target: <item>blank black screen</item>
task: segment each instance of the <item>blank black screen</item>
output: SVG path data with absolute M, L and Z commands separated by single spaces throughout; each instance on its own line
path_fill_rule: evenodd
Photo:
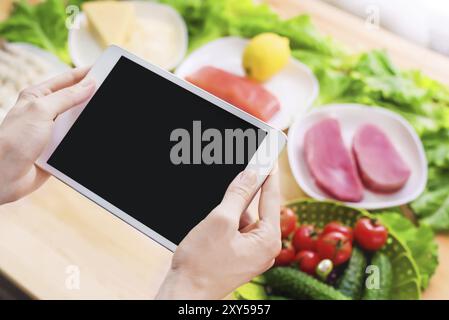
M 225 129 L 258 129 L 250 124 L 122 56 L 50 158 L 48 163 L 61 172 L 163 236 L 177 245 L 185 235 L 219 203 L 228 185 L 237 174 L 245 168 L 246 164 L 218 164 L 174 165 L 170 159 L 170 149 L 177 143 L 169 141 L 171 132 L 177 128 L 184 128 L 191 133 L 193 121 L 200 120 L 203 131 L 208 128 Z

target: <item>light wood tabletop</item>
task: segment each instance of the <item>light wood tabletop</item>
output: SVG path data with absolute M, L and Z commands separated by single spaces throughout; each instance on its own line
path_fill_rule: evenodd
M 0 269 L 14 282 L 33 296 L 40 299 L 110 299 L 148 299 L 154 296 L 170 264 L 171 253 L 120 220 L 52 177 L 43 187 L 31 195 L 17 202 L 0 207 Z M 385 31 L 370 28 L 361 20 L 316 0 L 268 0 L 274 9 L 286 18 L 301 13 L 309 13 L 319 29 L 357 51 L 375 48 L 384 48 L 388 50 L 396 63 L 404 68 L 416 68 L 441 81 L 449 84 L 449 59 L 409 43 Z M 423 298 L 432 299 L 449 299 L 449 236 L 437 236 L 440 247 L 440 266 Z M 285 150 L 280 159 L 281 185 L 284 201 L 304 196 L 291 175 Z M 71 280 L 79 269 L 80 288 L 72 285 Z

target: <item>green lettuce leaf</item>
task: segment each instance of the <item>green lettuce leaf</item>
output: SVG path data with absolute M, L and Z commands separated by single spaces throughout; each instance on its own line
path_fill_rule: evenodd
M 449 168 L 442 169 L 431 167 L 429 171 L 429 177 L 427 186 L 425 192 L 410 205 L 415 214 L 419 217 L 421 222 L 430 226 L 437 231 L 445 231 L 449 230 Z
M 415 225 L 401 214 L 393 211 L 384 211 L 377 215 L 383 224 L 385 224 L 409 249 L 418 267 L 421 278 L 421 287 L 424 289 L 428 287 L 429 281 L 438 266 L 438 246 L 434 238 L 434 234 L 431 228 L 425 224 Z
M 426 134 L 422 138 L 423 144 L 426 151 L 427 159 L 429 164 L 436 167 L 441 168 L 449 168 L 449 130 L 440 130 L 439 132 Z
M 257 4 L 252 0 L 215 0 L 211 1 L 195 0 L 160 0 L 160 2 L 170 5 L 179 11 L 186 21 L 189 29 L 190 43 L 189 47 L 192 50 L 214 39 L 225 36 L 240 36 L 249 38 L 264 32 L 273 32 L 289 38 L 292 49 L 304 49 L 328 55 L 341 55 L 343 51 L 342 47 L 336 44 L 331 38 L 324 36 L 317 31 L 313 25 L 309 16 L 304 15 L 295 17 L 288 20 L 281 20 L 278 15 L 271 10 L 267 4 Z
M 24 0 L 16 2 L 10 18 L 0 24 L 0 36 L 12 42 L 27 42 L 42 48 L 53 53 L 63 61 L 69 63 L 70 59 L 68 52 L 68 31 L 65 24 L 66 18 L 65 6 L 64 1 L 58 0 L 47 0 L 40 4 L 33 6 L 29 4 Z

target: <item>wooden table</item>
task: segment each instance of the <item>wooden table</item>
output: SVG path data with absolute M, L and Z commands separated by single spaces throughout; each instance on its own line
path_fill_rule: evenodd
M 117 298 L 130 298 L 143 299 L 152 298 L 156 292 L 170 263 L 171 253 L 52 177 L 48 183 L 35 193 L 15 203 L 0 207 L 0 269 L 21 287 L 35 297 L 40 299 Z M 419 68 L 436 79 L 449 83 L 449 59 L 411 44 L 387 32 L 366 27 L 363 21 L 327 5 L 315 0 L 268 0 L 271 4 L 282 16 L 287 17 L 306 12 L 310 14 L 319 29 L 356 50 L 364 50 L 372 48 L 387 48 L 396 63 L 403 67 Z M 440 264 L 428 290 L 424 294 L 424 298 L 433 299 L 449 299 L 449 236 L 437 236 L 440 247 Z M 280 159 L 282 190 L 284 201 L 304 196 L 292 177 L 285 150 Z M 73 273 L 74 268 L 80 270 L 80 287 L 67 286 L 67 281 Z

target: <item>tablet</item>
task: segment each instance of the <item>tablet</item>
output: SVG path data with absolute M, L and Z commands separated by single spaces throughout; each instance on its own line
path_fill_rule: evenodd
M 239 172 L 249 167 L 257 172 L 260 186 L 270 172 L 286 142 L 284 134 L 244 112 L 196 87 L 116 46 L 111 46 L 101 56 L 88 75 L 96 81 L 97 87 L 96 92 L 88 102 L 76 107 L 57 118 L 52 139 L 37 162 L 39 166 L 116 216 L 167 248 L 173 251 L 189 231 L 203 219 L 221 200 L 227 187 Z

